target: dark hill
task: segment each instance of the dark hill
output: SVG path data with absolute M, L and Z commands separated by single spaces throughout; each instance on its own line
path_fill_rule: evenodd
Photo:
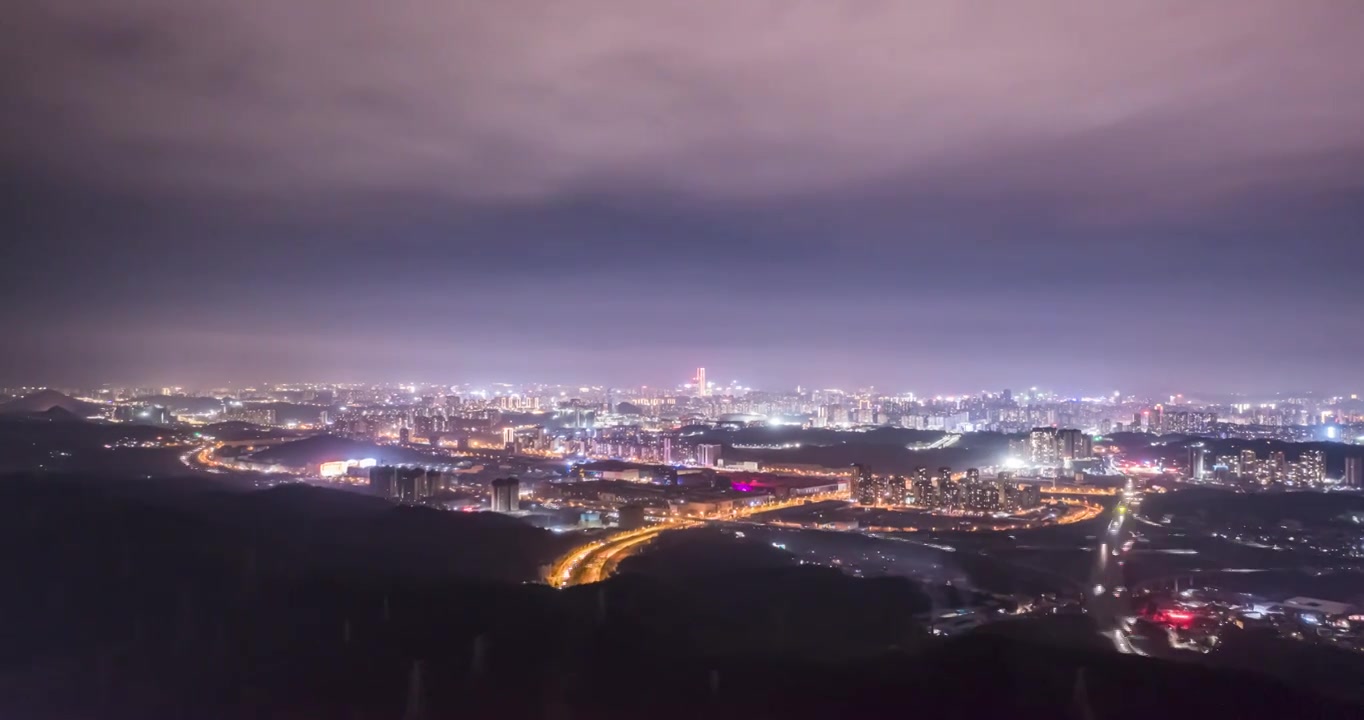
M 1025 633 L 1028 621 L 998 624 L 1001 630 L 943 642 L 925 635 L 908 613 L 921 600 L 908 580 L 872 583 L 809 567 L 668 581 L 635 574 L 564 592 L 517 582 L 539 558 L 554 556 L 563 540 L 505 517 L 391 507 L 325 490 L 289 487 L 244 496 L 207 491 L 160 498 L 115 492 L 106 478 L 0 477 L 0 556 L 10 591 L 0 595 L 6 642 L 0 644 L 0 717 L 11 718 L 493 718 L 689 718 L 942 716 L 1003 718 L 1359 717 L 1360 709 L 1255 675 L 1035 641 L 1065 635 L 1049 624 Z
M 43 412 L 31 414 L 30 417 L 43 420 L 50 422 L 85 422 L 86 419 L 59 405 L 56 405 Z
M 64 473 L 95 472 L 106 478 L 113 476 L 160 474 L 167 470 L 181 476 L 187 469 L 178 459 L 179 449 L 138 449 L 117 446 L 153 442 L 159 438 L 173 441 L 183 437 L 176 431 L 149 426 L 84 420 L 58 406 L 45 412 L 0 415 L 0 473 L 24 471 L 59 472 Z
M 537 579 L 540 565 L 553 557 L 549 550 L 563 544 L 551 534 L 512 517 L 490 513 L 453 513 L 424 508 L 400 507 L 383 500 L 358 493 L 294 484 L 257 492 L 206 496 L 197 508 L 210 522 L 237 535 L 253 538 L 272 553 L 282 553 L 329 573 L 356 574 L 372 577 L 440 578 L 473 577 L 511 582 Z
M 57 407 L 79 418 L 85 418 L 99 413 L 101 406 L 96 404 L 78 400 L 55 390 L 44 389 L 2 404 L 0 404 L 0 414 L 26 414 L 45 413 Z
M 1152 496 L 1142 509 L 1149 515 L 1159 516 L 1168 513 L 1180 517 L 1194 517 L 1206 522 L 1221 523 L 1255 522 L 1262 524 L 1275 524 L 1290 519 L 1309 524 L 1320 524 L 1329 522 L 1343 513 L 1364 511 L 1364 496 L 1345 493 L 1298 492 L 1236 493 L 1225 489 L 1195 487 Z
M 257 492 L 228 496 L 213 501 L 223 503 L 216 508 L 217 512 L 254 520 L 261 517 L 291 519 L 289 518 L 318 517 L 341 519 L 372 518 L 393 510 L 393 504 L 378 497 L 352 492 L 343 492 L 301 484 L 287 484 Z

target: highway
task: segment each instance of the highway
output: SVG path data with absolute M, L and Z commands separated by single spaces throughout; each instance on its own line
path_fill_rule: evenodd
M 201 446 L 186 453 L 181 456 L 181 462 L 190 468 L 208 470 L 220 470 L 225 468 L 225 464 L 215 458 L 214 453 L 216 445 L 209 444 Z
M 1127 597 L 1123 568 L 1120 562 L 1125 554 L 1124 545 L 1132 539 L 1130 503 L 1140 503 L 1140 497 L 1129 480 L 1122 500 L 1118 503 L 1110 514 L 1110 524 L 1096 540 L 1095 558 L 1086 592 L 1085 607 L 1101 634 L 1112 641 L 1119 653 L 1146 655 L 1129 641 L 1127 631 L 1130 603 Z
M 548 583 L 559 588 L 598 582 L 610 576 L 621 561 L 664 532 L 699 526 L 706 521 L 699 519 L 673 519 L 648 527 L 619 533 L 580 545 L 559 558 L 554 564 L 547 578 Z M 758 513 L 767 512 L 827 498 L 823 496 L 814 496 L 737 510 L 727 516 L 712 519 L 720 521 L 735 521 Z
M 672 521 L 636 530 L 621 532 L 577 547 L 559 559 L 554 565 L 547 579 L 551 585 L 560 588 L 601 581 L 610 575 L 619 563 L 641 546 L 664 532 L 696 526 L 701 523 L 693 521 Z

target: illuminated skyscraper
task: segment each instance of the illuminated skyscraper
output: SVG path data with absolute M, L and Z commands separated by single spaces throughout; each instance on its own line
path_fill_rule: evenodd
M 1295 465 L 1293 476 L 1299 483 L 1321 483 L 1325 477 L 1325 453 L 1320 450 L 1305 450 L 1300 455 L 1299 459 Z
M 1058 463 L 1060 458 L 1058 445 L 1057 432 L 1055 428 L 1034 428 L 1029 435 L 1029 450 L 1032 463 L 1038 465 L 1050 465 Z
M 923 507 L 935 507 L 937 502 L 934 483 L 931 479 L 927 468 L 922 466 L 916 468 L 912 477 L 913 495 L 913 504 Z
M 1191 433 L 1200 434 L 1208 433 L 1213 431 L 1217 422 L 1217 414 L 1209 412 L 1195 412 L 1190 414 L 1188 431 Z
M 968 468 L 960 487 L 963 506 L 970 509 L 981 509 L 985 488 L 981 482 L 978 468 Z
M 709 393 L 706 377 L 706 369 L 703 367 L 697 367 L 696 372 L 695 380 L 698 390 L 698 395 L 705 398 Z
M 1089 459 L 1092 455 L 1092 440 L 1079 429 L 1036 428 L 1031 431 L 1028 440 L 1029 450 L 1032 462 L 1038 465 L 1059 465 L 1064 461 Z
M 1272 481 L 1280 481 L 1284 479 L 1288 471 L 1288 466 L 1286 458 L 1286 454 L 1282 451 L 1275 451 L 1270 453 L 1267 462 L 1267 474 Z
M 937 499 L 940 507 L 951 509 L 960 509 L 963 503 L 959 485 L 952 478 L 952 472 L 950 467 L 944 466 L 939 468 L 936 479 L 938 492 Z
M 892 475 L 887 480 L 887 485 L 885 501 L 891 505 L 896 506 L 900 506 L 906 504 L 910 497 L 910 481 L 907 477 L 900 475 Z
M 852 481 L 850 485 L 850 493 L 851 499 L 863 505 L 875 505 L 879 495 L 875 480 L 868 466 L 861 464 L 853 464 L 853 470 Z

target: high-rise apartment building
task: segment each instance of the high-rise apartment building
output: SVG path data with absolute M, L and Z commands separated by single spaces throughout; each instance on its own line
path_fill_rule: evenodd
M 1325 453 L 1320 450 L 1305 450 L 1300 455 L 1293 469 L 1293 479 L 1299 483 L 1322 483 L 1325 478 Z
M 1038 465 L 1048 465 L 1057 464 L 1059 460 L 1059 450 L 1055 428 L 1035 428 L 1030 433 L 1028 447 L 1032 463 Z
M 1079 429 L 1036 428 L 1031 431 L 1028 441 L 1029 451 L 1033 463 L 1039 465 L 1060 465 L 1066 461 L 1089 459 L 1092 455 L 1092 439 Z
M 1342 483 L 1344 486 L 1354 488 L 1364 488 L 1364 458 L 1353 456 L 1345 458 L 1345 470 Z
M 492 493 L 491 502 L 491 508 L 494 512 L 507 513 L 516 512 L 519 508 L 519 481 L 515 478 L 500 478 L 492 481 L 491 486 Z
M 937 503 L 935 486 L 926 467 L 917 467 L 911 479 L 913 504 L 922 507 L 934 507 Z
M 1194 480 L 1203 480 L 1206 470 L 1207 448 L 1199 446 L 1192 446 L 1188 448 L 1188 455 L 1189 477 Z
M 861 464 L 854 464 L 850 485 L 850 496 L 853 501 L 863 505 L 875 505 L 879 494 L 875 479 L 868 466 Z

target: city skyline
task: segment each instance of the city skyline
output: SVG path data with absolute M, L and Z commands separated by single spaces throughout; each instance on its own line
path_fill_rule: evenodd
M 1299 400 L 1357 402 L 1361 394 L 1352 388 L 1321 391 L 1300 388 L 1251 392 L 1215 392 L 1193 388 L 1181 388 L 1189 392 L 1126 390 L 1098 391 L 1036 385 L 1013 387 L 998 385 L 974 388 L 934 389 L 929 382 L 917 388 L 865 384 L 842 386 L 809 382 L 788 386 L 768 386 L 741 382 L 736 378 L 710 379 L 705 393 L 700 390 L 694 377 L 678 382 L 651 382 L 642 384 L 500 379 L 488 380 L 407 378 L 399 380 L 342 380 L 313 378 L 233 380 L 221 379 L 192 383 L 156 380 L 50 383 L 27 382 L 0 384 L 0 390 L 32 392 L 44 389 L 94 391 L 113 389 L 142 389 L 151 394 L 178 395 L 227 391 L 326 388 L 370 388 L 394 390 L 409 388 L 422 392 L 437 391 L 490 397 L 543 395 L 550 389 L 598 394 L 616 392 L 685 396 L 708 400 L 757 393 L 782 395 L 836 393 L 851 397 L 912 398 L 921 402 L 1003 396 L 1007 399 L 1050 403 L 1067 401 L 1166 404 L 1174 406 L 1288 402 Z
M 762 2 L 717 13 L 689 3 L 501 3 L 483 9 L 420 1 L 395 15 L 358 1 L 263 8 L 150 0 L 70 7 L 22 1 L 0 36 L 8 67 L 0 82 L 15 106 L 0 137 L 0 205 L 7 219 L 0 280 L 20 300 L 0 309 L 12 348 L 0 361 L 0 382 L 57 384 L 172 376 L 181 383 L 266 377 L 413 378 L 528 376 L 640 385 L 706 363 L 756 386 L 845 385 L 977 387 L 1070 384 L 1086 388 L 1263 392 L 1288 387 L 1325 390 L 1357 383 L 1364 333 L 1351 312 L 1364 298 L 1353 268 L 1363 265 L 1364 87 L 1357 72 L 1358 10 L 1351 1 L 1166 3 L 1101 12 L 1078 0 L 1051 0 L 1029 8 Z

